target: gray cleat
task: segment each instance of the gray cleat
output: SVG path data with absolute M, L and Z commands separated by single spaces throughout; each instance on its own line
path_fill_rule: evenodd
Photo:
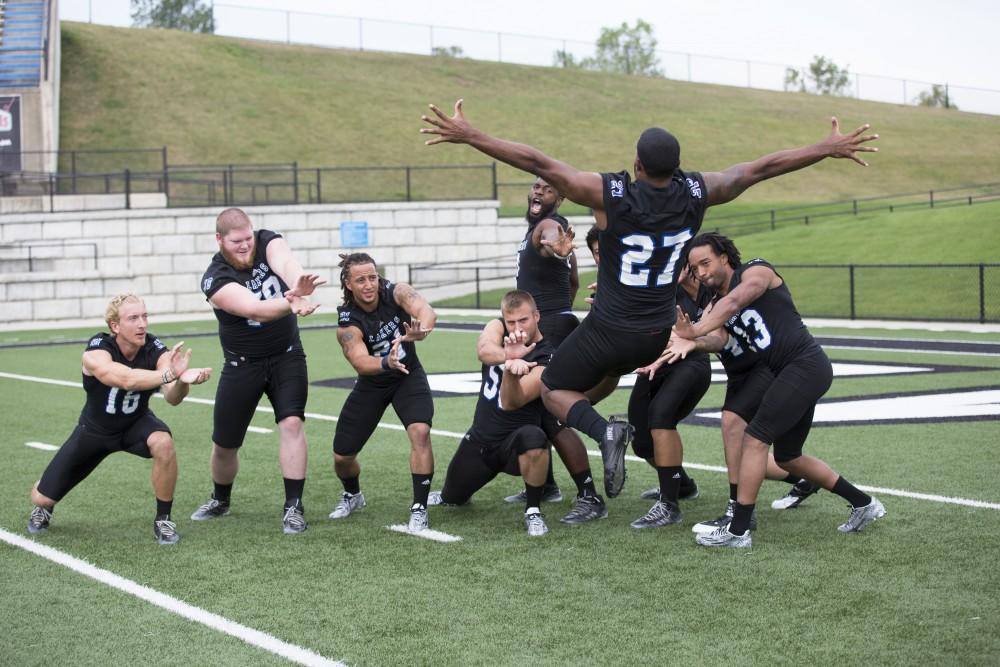
M 307 523 L 304 517 L 304 507 L 298 502 L 286 508 L 285 509 L 282 521 L 283 525 L 283 532 L 286 534 L 299 534 L 303 532 L 307 529 Z
M 416 502 L 410 509 L 410 516 L 408 524 L 408 531 L 412 533 L 423 531 L 429 527 L 428 515 L 426 507 Z
M 668 502 L 657 501 L 644 516 L 630 523 L 631 527 L 638 529 L 660 527 L 680 523 L 682 519 L 682 514 L 677 506 Z
M 859 532 L 870 523 L 886 515 L 886 510 L 880 501 L 876 498 L 872 497 L 871 501 L 868 505 L 858 508 L 852 508 L 850 515 L 847 521 L 839 526 L 838 530 L 844 533 Z
M 28 532 L 32 534 L 37 534 L 47 532 L 52 515 L 52 511 L 40 506 L 34 506 L 30 514 L 27 526 Z
M 179 535 L 176 531 L 176 524 L 172 521 L 168 519 L 159 519 L 154 521 L 154 535 L 157 539 L 157 543 L 161 545 L 167 545 L 176 544 L 179 540 Z
M 548 528 L 544 520 L 543 515 L 539 512 L 533 512 L 524 514 L 524 522 L 528 536 L 533 537 L 543 536 L 548 532 Z
M 608 514 L 607 507 L 603 499 L 598 495 L 587 495 L 583 496 L 577 496 L 574 508 L 568 514 L 560 519 L 560 522 L 570 525 L 579 525 L 593 520 L 606 518 Z
M 219 501 L 214 498 L 210 498 L 208 502 L 199 507 L 191 516 L 191 520 L 202 521 L 217 518 L 227 515 L 230 511 L 230 503 L 227 501 Z
M 745 531 L 742 535 L 735 535 L 729 532 L 727 525 L 718 528 L 710 533 L 700 534 L 696 536 L 696 543 L 702 546 L 713 547 L 746 548 L 752 548 L 752 542 L 751 534 L 749 530 Z
M 544 485 L 541 501 L 550 503 L 561 502 L 563 497 L 559 488 L 557 485 Z M 504 498 L 505 502 L 514 504 L 519 503 L 525 503 L 527 499 L 526 492 L 527 491 L 523 490 L 516 494 L 508 496 Z
M 349 516 L 355 511 L 359 511 L 366 506 L 364 495 L 360 492 L 354 495 L 344 492 L 334 510 L 329 514 L 329 518 L 334 519 L 340 519 Z

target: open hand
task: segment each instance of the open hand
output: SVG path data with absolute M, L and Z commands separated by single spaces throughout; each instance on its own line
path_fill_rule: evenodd
M 188 369 L 177 378 L 183 383 L 191 385 L 192 384 L 200 384 L 205 382 L 210 378 L 212 370 L 211 368 L 196 368 L 192 369 Z
M 409 342 L 420 341 L 426 338 L 433 329 L 424 329 L 419 319 L 413 319 L 411 323 L 403 322 L 404 335 L 400 338 L 405 342 Z
M 459 143 L 467 143 L 473 132 L 471 125 L 466 121 L 462 108 L 463 100 L 459 99 L 455 104 L 455 111 L 453 116 L 449 117 L 433 104 L 429 105 L 430 110 L 434 113 L 434 117 L 422 114 L 421 119 L 433 127 L 424 127 L 420 129 L 421 133 L 438 135 L 437 137 L 426 140 L 425 145 L 431 145 L 444 142 Z
M 525 331 L 517 330 L 504 337 L 504 350 L 506 360 L 521 359 L 529 353 L 535 347 L 535 343 L 527 344 L 528 336 Z
M 409 372 L 404 364 L 400 360 L 399 356 L 400 352 L 400 346 L 403 340 L 403 337 L 397 337 L 393 342 L 389 352 L 387 364 L 389 368 L 403 372 L 405 374 L 409 374 Z
M 289 295 L 303 297 L 307 296 L 313 293 L 317 287 L 326 284 L 327 280 L 320 278 L 319 274 L 302 274 L 292 288 L 284 293 L 286 299 Z
M 540 242 L 542 245 L 550 248 L 556 256 L 563 258 L 567 257 L 575 250 L 575 246 L 573 242 L 575 238 L 575 230 L 571 227 L 564 231 L 560 225 L 558 228 L 558 235 L 556 241 L 548 240 L 543 238 Z
M 848 158 L 863 166 L 868 166 L 868 163 L 858 156 L 857 152 L 878 152 L 878 147 L 861 145 L 879 138 L 878 134 L 863 135 L 870 128 L 870 124 L 864 124 L 849 134 L 841 134 L 839 128 L 839 120 L 835 117 L 831 117 L 832 129 L 830 136 L 824 141 L 829 151 L 829 157 L 838 158 Z

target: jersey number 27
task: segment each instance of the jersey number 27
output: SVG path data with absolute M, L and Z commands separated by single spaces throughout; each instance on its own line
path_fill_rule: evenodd
M 673 282 L 674 269 L 686 243 L 692 236 L 690 229 L 685 229 L 678 233 L 670 235 L 664 234 L 659 238 L 659 249 L 672 249 L 668 261 L 661 271 L 655 272 L 647 265 L 657 248 L 657 240 L 654 235 L 632 234 L 621 239 L 623 245 L 633 249 L 624 252 L 621 259 L 621 267 L 618 281 L 627 286 L 644 288 L 665 286 Z

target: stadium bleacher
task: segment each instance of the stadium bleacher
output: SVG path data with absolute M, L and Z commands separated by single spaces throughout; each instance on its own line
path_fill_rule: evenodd
M 0 88 L 28 88 L 38 86 L 45 66 L 48 11 L 48 0 L 22 0 L 8 1 L 0 0 Z

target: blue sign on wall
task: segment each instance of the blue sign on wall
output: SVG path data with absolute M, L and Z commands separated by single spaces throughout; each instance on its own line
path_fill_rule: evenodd
M 361 247 L 365 247 L 369 245 L 369 240 L 368 223 L 365 221 L 345 221 L 340 223 L 340 229 L 341 245 L 346 248 Z

